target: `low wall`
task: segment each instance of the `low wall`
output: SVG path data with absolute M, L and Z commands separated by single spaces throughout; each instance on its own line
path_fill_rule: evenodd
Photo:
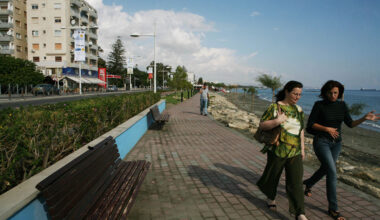
M 21 220 L 48 220 L 48 216 L 43 206 L 45 200 L 39 195 L 39 191 L 36 189 L 36 185 L 44 179 L 62 167 L 88 150 L 88 146 L 94 146 L 109 136 L 115 138 L 121 158 L 125 157 L 145 133 L 153 122 L 152 116 L 149 111 L 150 107 L 148 108 L 117 127 L 94 140 L 54 164 L 8 191 L 0 196 L 0 219 Z M 161 113 L 167 106 L 164 99 L 155 104 L 157 104 Z

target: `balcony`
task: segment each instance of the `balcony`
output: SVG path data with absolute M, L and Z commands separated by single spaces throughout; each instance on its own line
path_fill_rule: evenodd
M 5 29 L 13 28 L 13 23 L 0 22 L 0 28 L 4 28 L 2 29 L 7 28 Z
M 14 49 L 1 49 L 0 47 L 0 54 L 5 55 L 9 55 L 14 54 Z
M 91 33 L 93 32 L 88 32 L 88 34 L 89 38 L 97 40 L 98 39 L 97 34 Z
M 90 53 L 87 54 L 89 59 L 92 60 L 98 60 L 98 56 Z
M 4 10 L 2 10 L 4 9 L 0 10 L 0 15 L 13 15 L 13 11 L 8 9 Z
M 71 4 L 78 6 L 76 7 L 81 7 L 81 2 L 78 0 L 71 0 Z
M 81 7 L 81 12 L 86 12 L 86 15 L 89 11 L 89 8 L 85 6 L 83 7 Z
M 4 35 L 0 34 L 0 42 L 8 42 L 13 41 L 13 36 L 7 35 L 6 34 Z
M 70 15 L 79 19 L 80 15 L 79 10 L 76 10 L 71 8 L 70 11 Z
M 91 17 L 98 18 L 96 11 L 92 10 L 89 11 L 89 16 Z

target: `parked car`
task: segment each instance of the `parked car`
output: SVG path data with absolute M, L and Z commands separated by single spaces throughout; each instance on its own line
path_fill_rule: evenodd
M 32 88 L 32 92 L 36 97 L 39 94 L 49 95 L 56 94 L 60 94 L 60 93 L 59 89 L 55 86 L 50 84 L 39 84 Z
M 109 87 L 108 85 L 107 91 L 111 92 L 118 91 L 118 89 L 116 85 L 110 85 Z

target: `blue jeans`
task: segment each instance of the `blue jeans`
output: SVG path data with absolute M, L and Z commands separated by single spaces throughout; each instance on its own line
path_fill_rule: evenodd
M 341 142 L 335 142 L 328 139 L 324 137 L 314 137 L 313 143 L 314 151 L 319 160 L 321 164 L 320 168 L 308 179 L 303 182 L 309 189 L 316 183 L 320 180 L 326 175 L 326 187 L 327 197 L 329 205 L 329 210 L 337 211 L 338 209 L 336 191 L 337 178 L 336 163 L 338 157 L 341 150 Z
M 205 99 L 201 99 L 200 102 L 200 113 L 206 115 L 208 114 L 207 109 L 207 101 L 209 100 Z

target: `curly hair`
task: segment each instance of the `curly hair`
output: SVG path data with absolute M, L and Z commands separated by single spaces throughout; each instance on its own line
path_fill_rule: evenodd
M 336 87 L 339 89 L 338 99 L 341 99 L 343 95 L 344 91 L 344 87 L 340 82 L 333 80 L 329 80 L 322 86 L 320 95 L 318 96 L 324 100 L 328 100 L 327 93 L 328 92 L 333 88 Z

